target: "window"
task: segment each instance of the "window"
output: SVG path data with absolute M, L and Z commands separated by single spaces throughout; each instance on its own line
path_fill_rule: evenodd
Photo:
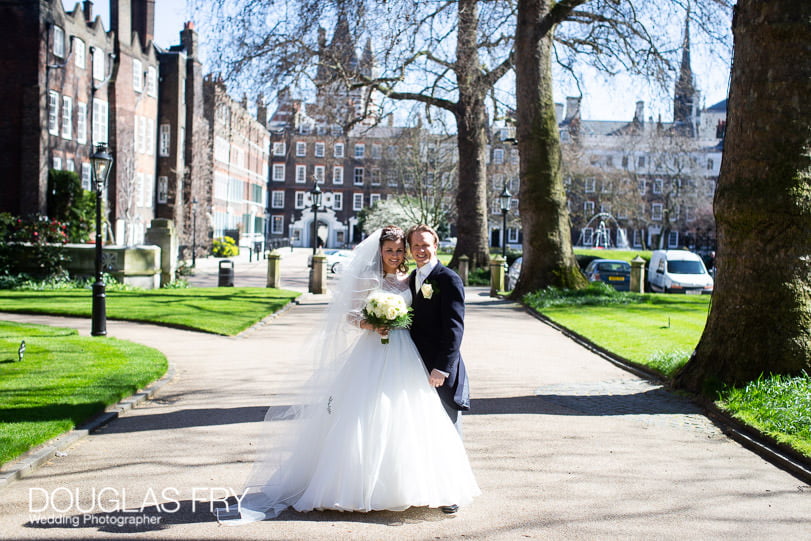
M 278 191 L 274 190 L 271 194 L 271 208 L 277 209 L 284 208 L 284 197 L 285 193 L 281 190 Z
M 393 145 L 391 145 L 387 147 L 387 154 L 388 158 L 393 159 L 397 158 L 397 147 Z
M 656 179 L 653 181 L 653 185 L 652 192 L 655 194 L 661 194 L 663 190 L 663 180 L 661 179 Z
M 376 144 L 372 145 L 372 158 L 375 159 L 381 159 L 382 157 L 382 146 L 379 144 Z
M 160 133 L 159 136 L 159 157 L 169 157 L 171 148 L 171 124 L 161 124 L 159 128 Z
M 638 189 L 640 194 L 643 195 L 646 193 L 646 180 L 641 178 L 638 182 Z
M 660 203 L 653 203 L 651 211 L 651 219 L 657 221 L 661 221 L 663 214 L 663 205 Z
M 97 99 L 93 99 L 93 110 L 92 143 L 95 145 L 99 143 L 107 143 L 108 113 L 108 102 Z
M 587 227 L 582 230 L 583 245 L 588 246 L 593 245 L 593 228 Z
M 369 199 L 370 206 L 373 206 L 380 201 L 381 197 L 381 195 L 377 193 L 372 193 L 374 194 L 370 194 L 370 201 Z
M 333 210 L 342 210 L 343 204 L 343 193 L 341 192 L 336 192 L 334 193 L 333 194 L 333 207 L 332 205 Z
M 354 157 L 357 159 L 361 159 L 365 158 L 365 144 L 355 144 L 354 149 Z
M 353 209 L 354 211 L 358 211 L 363 209 L 363 201 L 364 197 L 362 193 L 354 193 L 353 196 Z
M 596 180 L 594 177 L 590 177 L 585 179 L 585 193 L 592 193 L 596 191 Z
M 141 172 L 136 172 L 134 178 L 134 182 L 135 204 L 136 207 L 144 207 L 144 174 Z
M 54 55 L 64 59 L 65 56 L 65 34 L 64 29 L 58 26 L 54 26 L 54 32 L 53 51 Z
M 363 185 L 364 169 L 361 167 L 356 167 L 354 170 L 354 185 Z
M 285 164 L 279 163 L 274 163 L 272 167 L 272 180 L 275 182 L 285 182 Z
M 393 170 L 388 170 L 386 173 L 387 181 L 387 185 L 390 187 L 396 187 L 397 185 L 397 181 L 396 172 Z
M 74 37 L 72 44 L 73 44 L 74 60 L 75 66 L 80 69 L 85 69 L 86 65 L 86 45 L 84 41 L 78 38 Z
M 516 164 L 520 163 L 519 162 L 519 154 L 517 150 L 513 148 L 510 152 L 511 158 L 511 163 Z
M 168 203 L 168 177 L 164 176 L 159 176 L 157 186 L 157 204 L 164 204 Z
M 153 97 L 157 97 L 157 69 L 153 66 L 149 66 L 147 69 L 146 86 L 147 94 Z
M 325 143 L 321 142 L 316 142 L 314 145 L 314 149 L 315 157 L 319 157 L 320 158 L 324 157 L 325 153 Z
M 345 157 L 344 156 L 344 144 L 342 143 L 335 143 L 334 146 L 334 157 L 339 158 Z
M 608 179 L 603 179 L 602 181 L 602 185 L 601 189 L 602 193 L 611 193 L 612 191 L 612 181 Z
M 214 144 L 214 159 L 223 163 L 228 163 L 229 159 L 229 142 L 221 137 L 215 137 Z
M 714 195 L 716 186 L 716 181 L 712 180 L 707 180 L 709 181 L 706 181 L 705 189 L 705 193 L 706 195 L 710 196 Z
M 62 129 L 61 134 L 64 139 L 70 140 L 72 137 L 72 98 L 67 96 L 62 96 Z
M 52 168 L 56 170 L 61 170 L 62 168 L 62 158 L 60 157 L 54 157 L 52 163 Z
M 627 156 L 623 156 L 621 162 L 621 166 L 622 168 L 627 170 L 628 169 L 629 161 Z
M 308 194 L 302 191 L 297 191 L 294 195 L 294 205 L 296 209 L 303 209 L 305 206 L 306 198 Z
M 105 56 L 104 51 L 98 48 L 91 48 L 92 56 L 92 60 L 93 78 L 98 81 L 103 81 L 105 77 L 106 70 L 105 61 Z
M 83 162 L 81 168 L 81 184 L 83 189 L 88 190 L 92 190 L 91 167 L 90 162 Z
M 637 167 L 640 168 L 644 168 L 645 166 L 645 157 L 643 156 L 639 156 L 637 162 Z
M 517 228 L 507 228 L 508 236 L 508 242 L 511 243 L 517 243 L 519 240 L 519 229 Z
M 272 152 L 273 156 L 285 156 L 285 143 L 283 142 L 273 142 L 272 145 Z
M 633 246 L 638 248 L 642 246 L 642 235 L 640 230 L 634 230 L 633 235 Z
M 133 79 L 133 90 L 139 93 L 143 91 L 143 69 L 141 61 L 137 59 L 133 59 L 132 71 Z
M 306 165 L 296 165 L 296 170 L 295 183 L 306 183 Z
M 316 165 L 318 166 L 314 166 L 314 175 L 317 180 L 318 183 L 320 184 L 325 182 L 325 168 L 324 166 Z
M 296 155 L 297 157 L 301 157 L 306 156 L 306 142 L 297 142 L 296 145 Z
M 371 185 L 375 186 L 379 186 L 381 183 L 381 173 L 380 169 L 374 169 L 370 172 L 372 173 L 371 184 Z
M 284 233 L 284 215 L 275 215 L 271 217 L 271 233 L 280 235 Z
M 493 160 L 494 164 L 503 164 L 504 162 L 504 150 L 499 148 L 493 150 Z
M 70 172 L 75 172 L 75 164 L 73 159 L 68 158 L 66 161 L 66 170 Z
M 591 217 L 594 213 L 595 203 L 592 201 L 585 201 L 584 204 L 584 215 L 587 217 Z
M 341 166 L 334 166 L 333 171 L 333 184 L 338 185 L 342 185 L 344 180 L 344 168 Z
M 685 206 L 685 221 L 690 222 L 696 221 L 695 220 L 695 211 L 694 207 L 690 206 Z
M 670 231 L 668 237 L 668 247 L 671 248 L 677 248 L 678 246 L 679 236 L 679 232 L 677 231 Z
M 58 124 L 59 120 L 58 116 L 59 114 L 59 94 L 54 91 L 49 91 L 48 96 L 48 130 L 51 135 L 59 135 L 59 128 Z
M 611 203 L 602 203 L 601 201 L 600 208 L 600 212 L 604 213 L 611 214 L 612 208 L 612 207 Z
M 83 144 L 87 143 L 87 104 L 82 102 L 77 102 L 77 128 L 76 139 L 78 143 Z

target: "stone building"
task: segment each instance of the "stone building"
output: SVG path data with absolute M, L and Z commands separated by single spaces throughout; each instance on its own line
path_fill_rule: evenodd
M 0 71 L 4 75 L 0 90 L 0 114 L 4 120 L 0 143 L 5 150 L 0 160 L 0 210 L 18 214 L 46 214 L 48 201 L 47 182 L 49 169 L 63 169 L 80 173 L 84 188 L 91 189 L 90 155 L 98 142 L 111 145 L 115 160 L 106 190 L 107 218 L 117 244 L 134 244 L 142 241 L 145 228 L 154 216 L 155 148 L 155 122 L 158 104 L 158 63 L 152 43 L 154 2 L 150 0 L 111 0 L 111 30 L 106 32 L 99 18 L 92 17 L 92 2 L 86 1 L 69 13 L 65 11 L 60 0 L 24 1 L 9 0 L 0 7 L 0 29 L 4 36 L 4 50 L 0 51 Z

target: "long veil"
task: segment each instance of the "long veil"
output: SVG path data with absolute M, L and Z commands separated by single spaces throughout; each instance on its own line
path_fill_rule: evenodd
M 332 293 L 332 298 L 317 332 L 306 348 L 307 356 L 312 362 L 313 373 L 301 389 L 293 393 L 289 406 L 270 406 L 264 421 L 255 463 L 246 483 L 237 510 L 218 510 L 218 520 L 232 524 L 274 518 L 298 498 L 305 488 L 309 472 L 308 439 L 317 438 L 322 427 L 318 424 L 331 405 L 330 390 L 363 332 L 357 325 L 365 301 L 371 292 L 380 288 L 383 276 L 379 244 L 381 230 L 377 230 L 355 248 L 351 258 Z

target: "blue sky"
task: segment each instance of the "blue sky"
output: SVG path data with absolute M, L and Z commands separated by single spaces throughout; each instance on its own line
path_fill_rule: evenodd
M 656 119 L 660 113 L 663 120 L 668 121 L 672 119 L 672 88 L 663 90 L 653 87 L 646 82 L 618 76 L 606 81 L 604 76 L 594 74 L 587 75 L 583 83 L 582 117 L 591 120 L 629 120 L 633 117 L 636 100 L 645 100 L 645 115 Z M 710 106 L 726 98 L 729 78 L 729 59 L 719 58 L 706 48 L 694 41 L 692 47 L 692 65 L 702 97 L 701 106 Z M 186 0 L 156 0 L 155 42 L 165 48 L 179 43 L 179 33 L 183 28 L 184 22 L 190 19 L 186 9 Z M 573 84 L 559 83 L 555 90 L 555 101 L 564 102 L 567 95 L 577 95 L 578 91 Z M 109 0 L 97 0 L 94 4 L 94 15 L 101 15 L 105 28 L 109 29 Z M 66 9 L 73 9 L 75 2 L 62 0 Z M 201 46 L 205 48 L 205 36 L 201 36 Z

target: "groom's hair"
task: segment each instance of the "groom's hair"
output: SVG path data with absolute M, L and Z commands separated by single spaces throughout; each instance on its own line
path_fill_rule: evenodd
M 433 236 L 435 245 L 438 245 L 439 241 L 438 235 L 434 229 L 428 225 L 424 224 L 420 224 L 411 227 L 406 234 L 406 238 L 410 246 L 412 237 L 416 233 L 420 233 L 425 232 L 430 234 Z

